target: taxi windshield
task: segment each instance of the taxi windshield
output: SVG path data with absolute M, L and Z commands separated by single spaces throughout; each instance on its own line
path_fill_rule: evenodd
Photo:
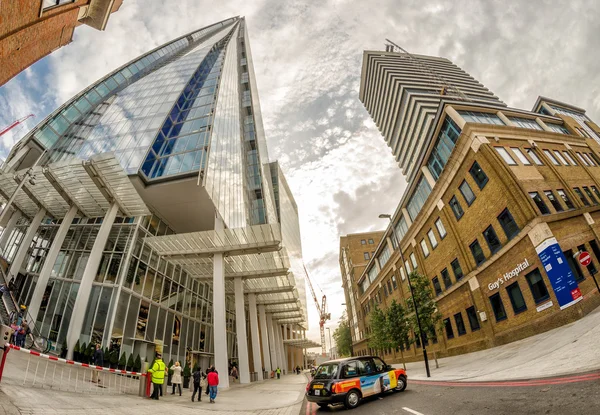
M 332 379 L 336 377 L 338 370 L 338 364 L 336 363 L 332 363 L 328 364 L 324 364 L 319 366 L 314 377 L 316 379 Z

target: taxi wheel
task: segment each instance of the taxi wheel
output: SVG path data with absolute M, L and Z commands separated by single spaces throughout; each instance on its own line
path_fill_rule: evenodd
M 405 377 L 404 376 L 400 376 L 397 381 L 398 383 L 396 388 L 394 389 L 397 391 L 401 392 L 405 390 L 407 386 L 407 381 Z
M 321 409 L 325 409 L 328 408 L 328 404 L 324 403 L 317 403 L 317 404 Z
M 347 394 L 345 400 L 344 405 L 347 409 L 351 409 L 356 408 L 359 404 L 361 399 L 361 395 L 359 391 L 355 389 L 351 389 Z

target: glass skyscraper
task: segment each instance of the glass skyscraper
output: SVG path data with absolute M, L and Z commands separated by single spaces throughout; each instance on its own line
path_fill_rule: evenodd
M 76 342 L 95 342 L 151 357 L 149 346 L 162 348 L 165 359 L 193 360 L 205 367 L 210 361 L 222 366 L 227 359 L 239 362 L 242 380 L 247 378 L 250 359 L 256 373 L 270 367 L 293 365 L 296 349 L 284 343 L 298 345 L 306 326 L 306 295 L 297 207 L 279 165 L 269 161 L 245 19 L 236 17 L 213 24 L 167 43 L 122 66 L 77 95 L 45 119 L 11 150 L 0 176 L 0 195 L 12 202 L 0 219 L 4 230 L 0 238 L 0 252 L 7 263 L 7 276 L 15 284 L 19 302 L 28 306 L 36 329 L 60 348 L 64 342 L 71 351 Z M 269 352 L 261 356 L 259 343 L 268 343 Z M 262 342 L 256 342 L 260 313 Z M 248 337 L 252 337 L 252 356 L 248 356 Z M 244 334 L 248 324 L 251 336 Z

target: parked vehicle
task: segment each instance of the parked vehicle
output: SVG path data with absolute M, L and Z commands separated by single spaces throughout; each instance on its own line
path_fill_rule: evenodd
M 355 408 L 363 398 L 378 394 L 382 394 L 388 391 L 405 391 L 407 384 L 407 375 L 403 369 L 395 369 L 376 356 L 361 356 L 332 360 L 324 363 L 319 366 L 311 382 L 307 385 L 306 392 L 307 400 L 316 403 L 321 407 L 325 407 L 331 404 L 342 404 L 349 409 Z

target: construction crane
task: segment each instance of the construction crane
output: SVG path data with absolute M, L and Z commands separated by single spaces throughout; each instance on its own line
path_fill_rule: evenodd
M 11 124 L 0 131 L 0 136 L 4 135 L 6 133 L 21 124 L 28 119 L 35 116 L 33 115 L 35 114 L 30 114 L 20 119 L 16 120 Z
M 408 59 L 420 69 L 420 71 L 431 79 L 431 80 L 440 84 L 440 95 L 448 95 L 466 101 L 472 101 L 469 97 L 464 94 L 461 90 L 451 83 L 449 83 L 442 77 L 428 66 L 424 61 L 413 56 L 405 49 L 390 40 L 386 38 L 387 43 L 386 46 L 386 52 L 394 52 L 394 48 L 398 49 L 401 53 L 405 54 Z
M 322 352 L 322 356 L 325 357 L 327 353 L 326 349 L 325 332 L 325 322 L 331 319 L 331 314 L 327 312 L 327 307 L 326 296 L 323 292 L 321 303 L 320 305 L 314 289 L 310 278 L 305 266 L 304 267 L 305 273 L 306 273 L 309 286 L 312 296 L 318 311 L 320 320 L 319 321 L 321 340 Z

